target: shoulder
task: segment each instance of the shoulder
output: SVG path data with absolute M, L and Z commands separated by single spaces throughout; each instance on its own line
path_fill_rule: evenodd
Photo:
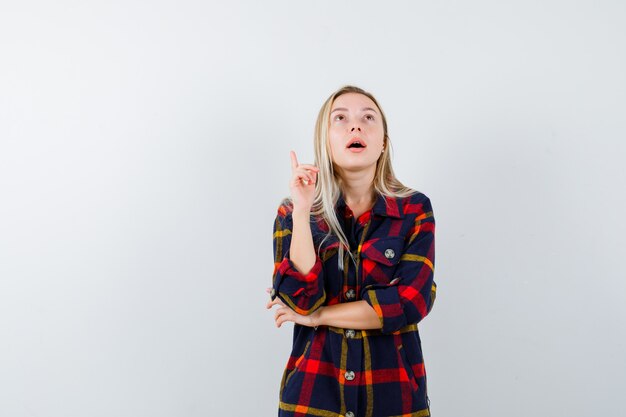
M 284 219 L 291 215 L 293 211 L 293 202 L 291 198 L 289 197 L 284 197 L 280 202 L 278 206 L 276 214 L 278 219 Z
M 420 191 L 414 190 L 414 193 L 409 196 L 411 202 L 415 204 L 430 204 L 430 199 L 425 193 Z
M 280 201 L 276 213 L 275 224 L 284 228 L 291 229 L 293 220 L 292 216 L 294 208 L 293 201 L 289 196 Z M 311 230 L 314 237 L 320 234 L 325 235 L 329 230 L 328 223 L 322 215 L 315 215 L 311 214 L 310 221 Z
M 423 215 L 432 216 L 432 204 L 430 199 L 428 195 L 423 192 L 417 190 L 411 189 L 412 193 L 410 195 L 401 198 L 401 205 L 405 214 L 406 215 L 410 214 Z

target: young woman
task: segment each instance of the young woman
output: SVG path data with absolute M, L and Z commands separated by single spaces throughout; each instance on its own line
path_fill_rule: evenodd
M 350 417 L 430 416 L 426 384 L 426 374 L 417 324 L 429 313 L 435 300 L 436 286 L 434 280 L 434 241 L 435 223 L 430 200 L 425 194 L 406 187 L 396 179 L 392 169 L 387 124 L 383 111 L 371 94 L 355 86 L 344 86 L 329 97 L 320 109 L 315 130 L 315 165 L 299 164 L 295 152 L 291 152 L 292 176 L 290 182 L 291 197 L 281 201 L 274 224 L 273 244 L 275 265 L 268 309 L 276 305 L 275 322 L 278 328 L 286 321 L 294 322 L 293 345 L 280 386 L 278 415 L 301 417 L 315 416 Z

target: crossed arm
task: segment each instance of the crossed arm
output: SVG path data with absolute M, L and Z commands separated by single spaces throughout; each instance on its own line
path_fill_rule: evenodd
M 268 309 L 275 305 L 279 307 L 275 313 L 275 322 L 279 328 L 286 320 L 312 327 L 323 325 L 355 329 L 381 329 L 383 333 L 392 333 L 411 323 L 419 323 L 430 311 L 436 298 L 436 285 L 433 279 L 434 271 L 434 242 L 435 222 L 430 201 L 426 196 L 420 194 L 415 196 L 412 202 L 416 215 L 394 273 L 395 278 L 387 284 L 370 284 L 362 288 L 361 300 L 352 302 L 329 305 L 324 305 L 326 298 L 322 260 L 313 252 L 314 260 L 311 268 L 311 258 L 307 261 L 297 256 L 302 253 L 302 246 L 291 254 L 289 250 L 292 237 L 292 230 L 307 230 L 293 225 L 291 214 L 285 215 L 285 211 L 280 211 L 275 222 L 274 240 L 275 267 L 271 297 L 271 301 L 266 304 Z M 293 219 L 299 221 L 298 216 Z
M 289 321 L 309 327 L 315 327 L 322 325 L 363 330 L 368 329 L 377 329 L 381 328 L 381 323 L 378 316 L 375 311 L 366 301 L 362 300 L 347 303 L 343 303 L 327 306 L 322 306 L 309 315 L 302 315 L 295 312 L 283 303 L 278 297 L 267 303 L 265 308 L 269 309 L 276 305 L 280 306 L 275 312 L 275 323 L 277 327 L 281 327 L 284 322 Z M 267 288 L 268 294 L 271 289 Z
M 277 297 L 266 304 L 266 308 L 269 309 L 276 305 L 280 306 L 275 312 L 275 323 L 279 328 L 285 321 L 289 321 L 311 327 L 316 327 L 320 325 L 357 329 L 381 329 L 381 322 L 373 307 L 363 300 L 347 303 L 343 303 L 327 306 L 321 306 L 310 314 L 304 315 L 285 305 L 281 299 Z M 317 262 L 309 222 L 309 210 L 303 211 L 294 210 L 291 219 L 291 227 L 280 230 L 275 230 L 275 239 L 280 239 L 285 230 L 290 230 L 289 242 L 290 254 L 290 261 L 297 270 L 310 272 Z M 271 287 L 266 290 L 271 294 Z

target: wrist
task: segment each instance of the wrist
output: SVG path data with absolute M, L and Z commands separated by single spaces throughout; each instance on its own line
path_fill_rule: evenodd
M 301 216 L 306 218 L 310 217 L 311 207 L 294 207 L 292 214 L 293 217 L 297 217 Z
M 317 328 L 319 326 L 323 324 L 323 319 L 322 315 L 323 315 L 324 306 L 322 306 L 318 308 L 318 309 L 312 316 L 311 318 L 313 327 Z

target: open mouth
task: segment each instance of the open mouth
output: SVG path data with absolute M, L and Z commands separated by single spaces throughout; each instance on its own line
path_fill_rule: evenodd
M 352 149 L 362 149 L 366 147 L 367 146 L 365 142 L 358 137 L 356 136 L 352 138 L 347 146 L 347 148 Z

